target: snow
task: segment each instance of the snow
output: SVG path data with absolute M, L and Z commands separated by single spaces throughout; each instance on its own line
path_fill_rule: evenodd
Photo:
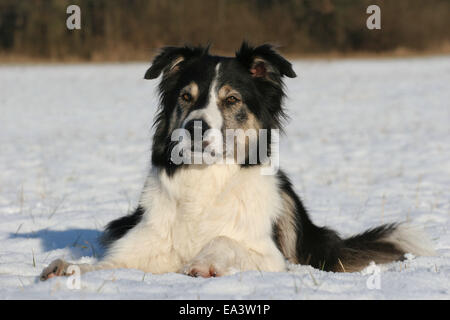
M 202 279 L 176 274 L 153 275 L 137 270 L 106 270 L 81 275 L 81 290 L 68 289 L 65 278 L 54 278 L 44 282 L 37 281 L 41 270 L 54 259 L 62 258 L 76 262 L 93 262 L 103 252 L 96 240 L 106 223 L 125 214 L 136 205 L 149 166 L 152 119 L 157 105 L 156 82 L 142 80 L 147 64 L 0 66 L 0 299 L 337 299 L 450 299 L 450 152 L 450 57 L 421 58 L 370 60 L 304 60 L 293 63 L 299 78 L 286 80 L 289 97 L 286 103 L 291 118 L 281 139 L 280 156 L 281 166 L 290 176 L 315 222 L 320 225 L 327 225 L 348 236 L 385 222 L 409 221 L 425 229 L 438 253 L 433 257 L 415 257 L 409 254 L 406 261 L 379 266 L 379 289 L 370 289 L 371 269 L 356 273 L 334 273 L 317 270 L 307 266 L 293 265 L 284 273 L 246 272 L 220 278 Z

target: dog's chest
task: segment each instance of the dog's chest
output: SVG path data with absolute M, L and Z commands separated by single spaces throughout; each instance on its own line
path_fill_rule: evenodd
M 175 251 L 179 253 L 182 259 L 191 259 L 204 245 L 217 236 L 226 236 L 241 242 L 255 241 L 259 238 L 271 235 L 272 223 L 278 214 L 281 202 L 275 177 L 261 175 L 258 168 L 250 169 L 242 169 L 237 166 L 216 165 L 200 169 L 185 169 L 172 177 L 160 176 L 160 189 L 156 195 L 162 199 L 154 199 L 151 212 L 152 219 L 159 220 L 163 218 L 159 215 L 165 215 L 166 228 L 158 231 L 167 234 Z

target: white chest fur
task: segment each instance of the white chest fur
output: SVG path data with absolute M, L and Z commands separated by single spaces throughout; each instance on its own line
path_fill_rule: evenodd
M 276 176 L 260 175 L 260 167 L 250 168 L 241 168 L 236 165 L 212 165 L 201 168 L 191 168 L 179 170 L 174 176 L 169 177 L 163 172 L 155 174 L 149 177 L 140 203 L 146 210 L 143 220 L 140 224 L 140 228 L 147 228 L 149 236 L 154 237 L 156 233 L 160 241 L 164 242 L 164 246 L 179 257 L 181 263 L 188 261 L 196 255 L 204 245 L 214 238 L 220 236 L 225 236 L 244 244 L 250 249 L 259 247 L 263 243 L 270 241 L 272 232 L 272 224 L 281 210 L 281 200 L 278 189 Z

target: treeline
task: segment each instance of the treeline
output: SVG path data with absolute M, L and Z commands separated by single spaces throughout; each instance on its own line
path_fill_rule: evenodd
M 245 1 L 231 0 L 0 0 L 0 56 L 19 56 L 61 60 L 70 59 L 95 60 L 125 60 L 148 59 L 153 50 L 163 45 L 188 43 L 195 44 L 212 43 L 215 52 L 232 53 L 244 38 L 254 43 L 270 42 L 281 46 L 284 53 L 296 54 L 372 52 L 383 52 L 401 49 L 420 51 L 435 50 L 450 44 L 450 0 L 249 0 Z M 66 8 L 74 3 L 81 8 L 81 30 L 68 30 L 66 26 Z M 367 13 L 366 8 L 374 3 L 381 8 L 381 30 L 370 30 L 366 28 Z

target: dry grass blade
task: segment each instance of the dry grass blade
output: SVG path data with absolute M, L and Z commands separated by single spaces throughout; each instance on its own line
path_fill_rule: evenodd
M 343 271 L 343 272 L 347 272 L 346 271 L 340 259 L 338 257 L 338 261 Z

